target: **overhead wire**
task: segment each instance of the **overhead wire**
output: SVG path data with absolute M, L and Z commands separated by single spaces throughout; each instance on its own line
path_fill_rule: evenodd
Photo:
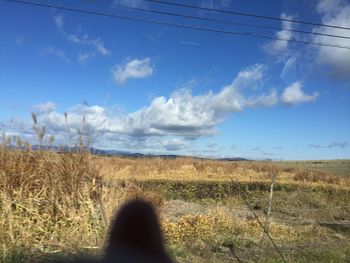
M 350 36 L 346 36 L 331 34 L 317 32 L 311 31 L 307 31 L 295 29 L 282 28 L 273 26 L 261 25 L 249 23 L 244 23 L 226 20 L 217 19 L 205 17 L 201 17 L 190 15 L 181 14 L 172 12 L 168 12 L 138 7 L 123 5 L 114 2 L 111 6 L 124 9 L 139 11 L 149 13 L 159 14 L 164 15 L 183 18 L 192 19 L 200 21 L 214 22 L 217 23 L 234 25 L 265 29 L 274 30 L 281 30 L 291 32 L 306 34 L 316 35 L 330 37 L 346 39 L 350 39 Z M 101 2 L 97 1 L 85 0 L 80 1 L 96 4 L 108 4 Z
M 261 19 L 272 20 L 282 21 L 296 23 L 309 25 L 326 27 L 333 28 L 348 30 L 350 30 L 350 27 L 341 26 L 337 25 L 326 24 L 308 21 L 299 20 L 295 19 L 291 19 L 261 15 L 256 14 L 252 13 L 247 13 L 221 9 L 211 8 L 200 6 L 196 6 L 188 4 L 169 2 L 170 1 L 156 0 L 144 0 L 144 1 L 162 4 L 188 8 L 201 10 L 224 13 L 234 15 L 252 17 Z
M 212 32 L 230 35 L 243 36 L 247 36 L 265 39 L 296 43 L 308 45 L 321 46 L 326 47 L 346 49 L 350 50 L 350 46 L 346 46 L 342 45 L 327 43 L 321 43 L 290 38 L 290 39 L 271 36 L 260 34 L 261 33 L 247 32 L 233 31 L 214 28 L 196 26 L 185 24 L 166 22 L 152 19 L 121 15 L 114 13 L 109 13 L 92 10 L 71 7 L 67 6 L 48 3 L 32 1 L 22 0 L 0 0 L 1 1 L 42 7 L 50 8 L 54 8 L 60 10 L 70 11 L 78 13 L 82 13 L 108 17 L 126 20 L 133 21 L 169 26 L 173 27 L 189 29 L 200 31 Z

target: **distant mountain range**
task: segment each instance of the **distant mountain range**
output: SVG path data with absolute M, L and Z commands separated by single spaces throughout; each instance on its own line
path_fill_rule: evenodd
M 239 157 L 233 158 L 216 158 L 202 157 L 190 156 L 171 154 L 146 154 L 135 152 L 122 151 L 114 150 L 105 150 L 92 147 L 88 147 L 91 154 L 102 156 L 116 156 L 127 157 L 138 158 L 155 157 L 153 158 L 159 157 L 168 159 L 172 159 L 181 157 L 186 158 L 191 157 L 199 159 L 213 159 L 225 161 L 252 161 L 249 159 Z M 57 146 L 47 146 L 33 145 L 32 148 L 34 150 L 49 150 L 57 152 L 66 152 L 75 151 L 79 150 L 79 147 Z M 10 148 L 17 149 L 19 148 L 15 146 L 10 146 Z
M 105 150 L 94 148 L 90 148 L 90 152 L 93 154 L 99 155 L 110 156 L 115 156 L 132 157 L 136 158 L 155 157 L 159 157 L 163 158 L 172 159 L 180 157 L 191 157 L 201 159 L 214 159 L 226 161 L 249 161 L 249 159 L 241 158 L 240 157 L 236 158 L 209 158 L 192 156 L 188 156 L 172 154 L 149 154 L 137 153 L 125 151 L 109 150 Z

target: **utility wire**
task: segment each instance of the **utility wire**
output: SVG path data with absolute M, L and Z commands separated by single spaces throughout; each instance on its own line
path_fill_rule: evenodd
M 78 8 L 68 7 L 68 6 L 39 2 L 30 1 L 22 0 L 0 0 L 3 1 L 41 7 L 53 8 L 61 10 L 70 11 L 80 13 L 103 16 L 108 17 L 126 20 L 133 21 L 169 26 L 173 27 L 191 29 L 199 31 L 202 31 L 218 33 L 240 36 L 247 36 L 266 39 L 288 42 L 310 45 L 337 48 L 346 49 L 350 50 L 350 46 L 346 46 L 335 44 L 327 43 L 323 43 L 313 42 L 295 39 L 294 38 L 288 39 L 270 36 L 252 32 L 244 32 L 223 30 L 215 28 L 203 27 L 196 26 L 185 24 L 173 23 L 150 19 L 128 16 L 121 15 L 113 13 L 109 13 L 101 12 L 94 10 L 90 10 Z
M 207 11 L 224 13 L 234 15 L 252 17 L 263 19 L 272 20 L 282 21 L 296 23 L 304 24 L 309 25 L 326 27 L 333 28 L 348 30 L 350 30 L 350 27 L 346 27 L 335 25 L 326 24 L 308 21 L 299 20 L 293 19 L 280 18 L 276 17 L 261 15 L 250 13 L 246 13 L 233 11 L 204 7 L 191 5 L 187 4 L 177 3 L 160 0 L 144 0 L 144 1 L 162 4 L 175 6 L 182 7 Z
M 330 37 L 346 39 L 350 39 L 350 36 L 345 36 L 330 34 L 316 32 L 308 31 L 293 29 L 285 29 L 278 27 L 248 23 L 234 22 L 234 21 L 214 19 L 213 18 L 201 17 L 176 13 L 171 12 L 167 12 L 155 10 L 129 6 L 113 3 L 112 7 L 122 8 L 124 9 L 140 11 L 148 13 L 152 13 L 170 16 L 179 17 L 203 21 L 213 22 L 217 23 L 234 25 L 250 27 L 255 28 L 259 28 L 273 30 L 281 30 L 285 31 L 292 32 L 307 34 L 317 35 Z M 87 0 L 81 0 L 81 1 L 90 3 L 99 4 L 108 4 L 102 2 Z

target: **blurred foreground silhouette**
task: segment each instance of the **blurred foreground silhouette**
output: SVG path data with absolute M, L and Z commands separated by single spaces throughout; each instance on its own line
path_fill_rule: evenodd
M 133 262 L 142 263 L 151 262 L 168 263 L 172 262 L 170 258 L 166 253 L 160 226 L 156 213 L 152 205 L 145 201 L 139 199 L 135 199 L 125 204 L 116 215 L 111 225 L 108 240 L 103 258 L 101 262 L 105 263 L 120 262 Z M 79 260 L 80 263 L 87 262 L 97 262 L 93 260 Z

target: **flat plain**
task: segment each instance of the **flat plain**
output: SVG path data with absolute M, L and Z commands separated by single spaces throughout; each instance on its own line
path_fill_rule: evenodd
M 104 157 L 92 155 L 83 149 L 74 152 L 61 154 L 52 151 L 14 150 L 3 144 L 0 148 L 0 243 L 2 247 L 0 257 L 3 262 L 37 262 L 61 259 L 74 260 L 77 256 L 86 255 L 97 258 L 102 254 L 109 223 L 120 205 L 133 198 L 143 198 L 153 204 L 159 216 L 168 251 L 175 262 L 231 262 L 239 259 L 243 262 L 350 262 L 350 232 L 349 228 L 350 212 L 350 187 L 349 160 L 288 162 L 234 161 L 205 160 L 194 158 L 140 158 Z M 271 186 L 274 179 L 273 193 L 270 205 L 270 213 L 267 220 Z M 264 234 L 264 227 L 270 237 Z

